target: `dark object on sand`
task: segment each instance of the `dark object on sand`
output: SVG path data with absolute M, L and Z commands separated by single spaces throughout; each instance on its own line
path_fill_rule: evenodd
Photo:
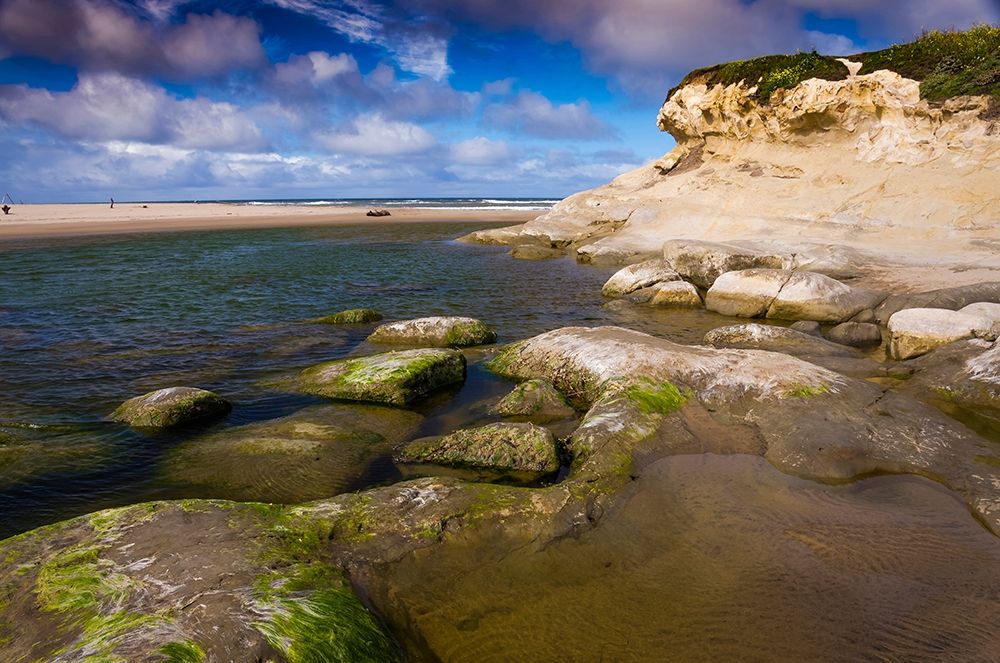
M 110 201 L 110 208 L 113 209 L 114 207 L 115 202 L 113 198 L 111 198 Z
M 4 204 L 0 209 L 1 210 L 3 211 L 4 215 L 8 215 L 11 209 L 10 205 Z
M 389 211 L 384 209 L 378 209 L 374 210 L 369 210 L 365 215 L 372 217 L 383 217 L 391 215 Z

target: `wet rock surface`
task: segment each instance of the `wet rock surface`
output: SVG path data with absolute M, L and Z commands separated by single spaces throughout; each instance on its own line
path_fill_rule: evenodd
M 852 322 L 846 322 L 835 326 L 828 331 L 826 336 L 829 340 L 842 345 L 861 348 L 879 346 L 882 342 L 882 333 L 878 326 L 870 323 Z
M 383 315 L 374 309 L 366 308 L 358 308 L 345 310 L 334 314 L 316 319 L 314 322 L 324 324 L 361 324 L 379 321 L 383 319 Z
M 718 328 L 707 333 L 704 339 L 705 344 L 720 348 L 733 348 L 767 350 L 798 356 L 829 356 L 854 357 L 858 354 L 851 349 L 815 336 L 789 328 L 752 323 Z
M 333 399 L 370 402 L 404 406 L 441 388 L 465 380 L 466 360 L 461 353 L 454 350 L 432 349 L 417 349 L 378 354 L 366 357 L 343 359 L 316 365 L 301 372 L 297 386 L 307 393 Z
M 162 429 L 205 422 L 224 416 L 232 407 L 230 403 L 216 394 L 205 390 L 188 387 L 172 387 L 155 391 L 126 401 L 111 414 L 112 419 L 136 428 Z
M 398 455 L 398 459 L 404 462 L 427 462 L 447 465 L 464 466 L 545 474 L 553 473 L 560 467 L 556 442 L 551 432 L 545 428 L 529 423 L 495 423 L 476 428 L 460 430 L 439 438 L 418 440 L 406 446 Z
M 429 347 L 467 347 L 495 343 L 497 334 L 484 323 L 472 318 L 448 316 L 434 316 L 424 318 L 388 323 L 379 326 L 368 338 L 368 342 L 380 344 L 396 344 Z
M 494 411 L 498 414 L 505 417 L 522 417 L 527 418 L 537 423 L 543 423 L 567 418 L 575 415 L 575 411 L 566 400 L 551 383 L 545 380 L 528 380 L 518 385 L 495 406 Z

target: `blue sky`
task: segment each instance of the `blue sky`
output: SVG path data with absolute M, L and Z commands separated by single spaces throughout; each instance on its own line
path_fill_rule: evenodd
M 838 56 L 908 40 L 923 30 L 1000 22 L 999 0 L 229 0 L 0 0 L 0 190 L 24 202 L 241 198 L 473 196 L 562 196 L 597 185 L 669 151 L 673 140 L 656 129 L 655 118 L 665 92 L 693 67 L 769 53 L 814 49 Z

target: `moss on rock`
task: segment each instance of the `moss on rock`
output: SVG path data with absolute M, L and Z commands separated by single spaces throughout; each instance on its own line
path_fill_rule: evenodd
M 188 387 L 172 387 L 158 390 L 130 399 L 117 408 L 112 414 L 112 419 L 136 428 L 161 429 L 200 422 L 220 417 L 228 413 L 232 406 L 228 401 L 210 391 Z
M 476 428 L 460 430 L 443 437 L 416 441 L 407 446 L 399 455 L 400 460 L 408 462 L 429 462 L 448 465 L 543 473 L 551 473 L 559 468 L 558 449 L 552 433 L 546 429 L 529 423 L 495 423 Z
M 379 321 L 383 319 L 383 315 L 374 309 L 366 308 L 359 308 L 345 310 L 331 315 L 322 317 L 314 320 L 314 322 L 322 324 L 364 324 Z
M 496 413 L 505 417 L 521 417 L 530 418 L 539 422 L 562 419 L 575 415 L 575 411 L 566 400 L 549 381 L 538 379 L 526 381 L 518 385 L 497 404 L 495 408 Z
M 467 362 L 461 353 L 453 350 L 417 349 L 333 361 L 308 368 L 300 374 L 299 386 L 303 391 L 328 398 L 389 404 L 403 406 L 442 387 L 464 381 Z

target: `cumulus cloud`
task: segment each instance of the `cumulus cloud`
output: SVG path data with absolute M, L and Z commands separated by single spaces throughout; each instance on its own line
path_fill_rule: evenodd
M 805 12 L 814 12 L 826 18 L 856 18 L 863 28 L 890 26 L 890 39 L 907 40 L 923 29 L 956 27 L 961 29 L 977 22 L 1000 22 L 1000 5 L 994 0 L 910 0 L 901 8 L 900 3 L 865 0 L 715 0 L 615 0 L 547 0 L 543 3 L 527 0 L 398 0 L 399 5 L 417 6 L 429 14 L 478 23 L 490 29 L 528 29 L 552 41 L 568 41 L 581 50 L 589 66 L 597 72 L 612 75 L 627 88 L 662 93 L 667 79 L 699 66 L 758 55 L 815 47 L 842 51 L 854 46 L 842 35 L 811 32 L 804 27 Z
M 461 141 L 451 146 L 450 151 L 452 161 L 459 164 L 474 165 L 495 165 L 510 159 L 512 152 L 507 142 L 491 140 L 481 135 L 473 138 Z
M 330 132 L 323 132 L 316 135 L 316 139 L 320 145 L 331 151 L 370 156 L 391 156 L 425 151 L 435 144 L 433 136 L 420 126 L 411 123 L 388 120 L 378 114 L 356 117 L 338 130 Z
M 365 0 L 267 0 L 272 4 L 282 8 L 315 18 L 355 42 L 380 46 L 394 55 L 399 66 L 404 70 L 439 81 L 450 75 L 452 70 L 448 63 L 448 39 L 451 31 L 446 23 L 389 11 L 386 6 Z
M 83 74 L 74 88 L 66 92 L 53 92 L 21 85 L 0 87 L 0 117 L 12 123 L 30 123 L 53 131 L 64 137 L 85 141 L 125 140 L 211 150 L 225 149 L 251 151 L 264 147 L 265 141 L 256 125 L 234 105 L 200 98 L 179 100 L 167 95 L 163 89 L 138 80 L 115 74 Z
M 266 63 L 266 57 L 260 42 L 259 27 L 253 20 L 217 11 L 211 15 L 191 14 L 182 23 L 157 27 L 107 0 L 6 0 L 0 3 L 0 52 L 27 55 L 92 71 L 114 71 L 134 76 L 155 75 L 179 80 L 216 77 L 235 70 L 254 69 Z
M 585 101 L 555 105 L 541 94 L 531 91 L 523 91 L 510 101 L 492 104 L 486 107 L 483 113 L 483 120 L 486 125 L 505 129 L 515 132 L 546 139 L 579 139 L 588 140 L 610 138 L 616 136 L 614 130 L 591 113 L 589 103 Z

